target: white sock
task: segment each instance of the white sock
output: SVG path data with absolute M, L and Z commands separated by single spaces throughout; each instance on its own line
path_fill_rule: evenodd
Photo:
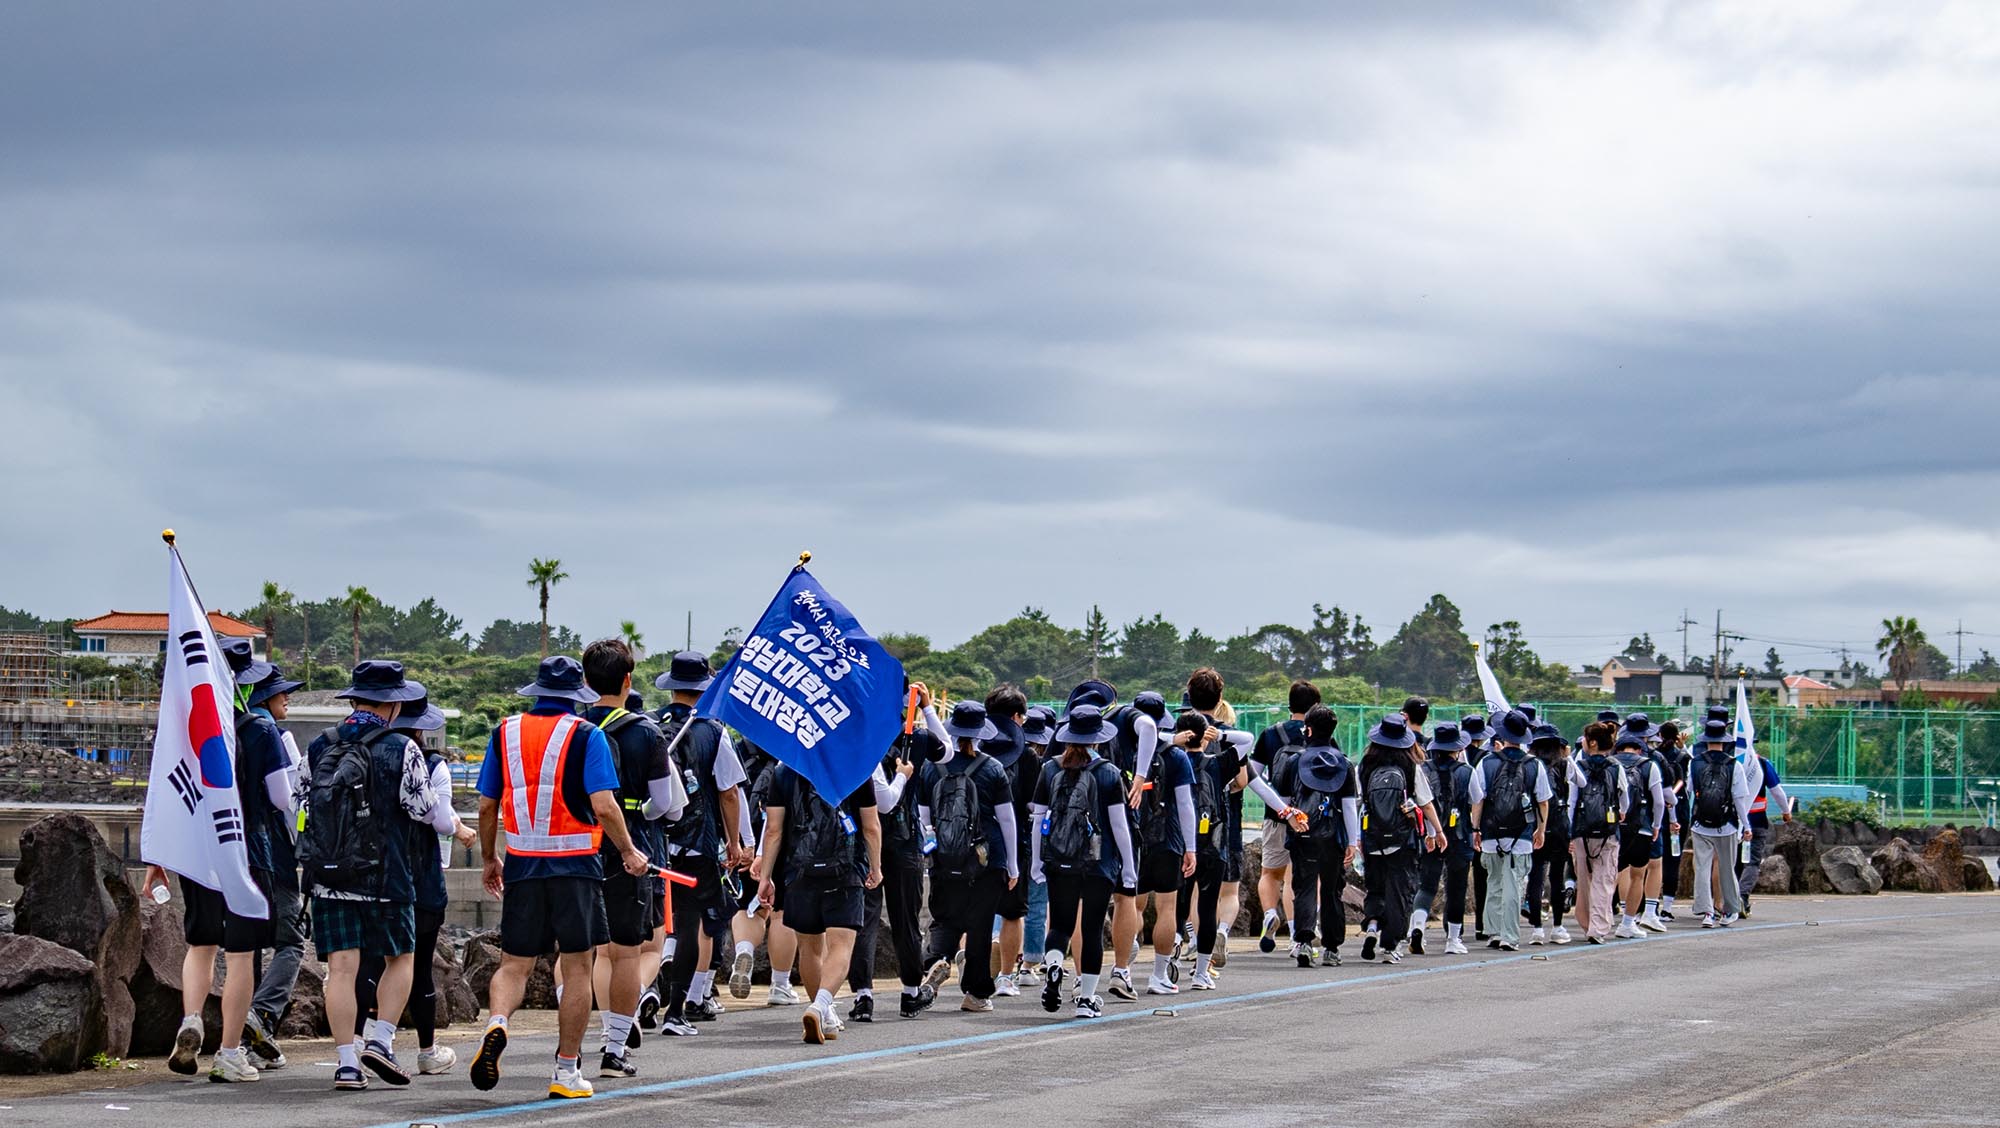
M 1410 927 L 1412 932 L 1419 932 L 1424 929 L 1429 918 L 1428 910 L 1418 909 L 1411 914 L 1410 921 Z
M 1670 912 L 1675 904 L 1676 899 L 1674 895 L 1663 895 L 1660 899 L 1659 903 L 1660 907 Z
M 738 941 L 735 946 L 735 953 L 739 956 L 743 956 L 747 955 L 754 958 L 755 949 L 755 945 L 747 941 Z
M 554 993 L 559 1007 L 564 995 L 564 984 L 559 982 L 554 985 Z
M 368 1027 L 367 1040 L 376 1042 L 393 1051 L 393 1045 L 396 1032 L 396 1028 L 393 1023 L 379 1019 L 369 1021 Z
M 1643 902 L 1646 915 L 1656 915 L 1659 905 L 1658 899 L 1647 899 Z
M 1045 953 L 1044 962 L 1044 967 L 1061 967 L 1064 962 L 1064 957 L 1062 952 L 1054 949 L 1050 949 Z
M 687 1003 L 700 1003 L 706 1000 L 713 977 L 713 971 L 699 971 L 692 975 L 685 999 Z
M 856 991 L 857 998 L 867 998 L 872 999 L 873 995 L 873 991 L 872 986 L 864 986 Z
M 1157 982 L 1165 982 L 1169 980 L 1171 956 L 1156 956 L 1154 962 L 1153 978 Z
M 791 971 L 774 971 L 772 977 L 772 988 L 790 987 Z
M 1263 920 L 1264 929 L 1269 929 L 1274 928 L 1279 919 L 1279 913 L 1276 908 L 1265 909 Z
M 663 962 L 671 964 L 677 954 L 677 939 L 670 935 L 663 941 Z
M 490 1017 L 488 1025 L 488 1029 L 496 1027 L 504 1029 L 508 1026 L 508 1018 L 506 1015 L 496 1014 Z
M 1227 925 L 1218 925 L 1217 930 L 1217 943 L 1220 945 L 1226 945 L 1229 933 L 1229 929 Z
M 830 991 L 821 988 L 816 994 L 812 1005 L 828 1013 L 832 1011 L 834 1004 L 834 998 Z
M 1101 975 L 1086 973 L 1079 976 L 1077 990 L 1079 998 L 1088 998 L 1096 994 L 1100 976 Z
M 358 1048 L 352 1042 L 336 1046 L 338 1063 L 340 1067 L 359 1069 L 360 1065 Z
M 1449 922 L 1446 926 L 1447 934 L 1449 939 L 1458 939 L 1462 936 L 1463 927 L 1462 923 L 1453 924 Z
M 607 1011 L 602 1014 L 602 1020 L 605 1051 L 621 1058 L 624 1054 L 627 1041 L 634 1021 L 629 1017 Z
M 1212 956 L 1208 955 L 1198 955 L 1196 973 L 1198 975 L 1203 975 L 1208 974 L 1211 969 Z
M 902 995 L 907 998 L 916 998 L 920 996 L 921 991 L 920 986 L 906 985 L 902 987 Z

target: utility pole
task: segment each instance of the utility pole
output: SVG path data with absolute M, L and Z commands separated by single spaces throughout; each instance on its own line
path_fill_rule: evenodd
M 1679 625 L 1680 631 L 1683 635 L 1683 657 L 1681 667 L 1685 671 L 1689 661 L 1689 628 L 1697 623 L 1690 617 L 1686 608 L 1684 608 L 1682 619 Z
M 1711 668 L 1711 681 L 1712 685 L 1710 702 L 1720 701 L 1721 691 L 1722 637 L 1721 612 L 1719 608 L 1716 613 L 1714 662 Z
M 690 608 L 687 614 L 686 639 L 684 650 L 692 651 L 692 612 Z
M 1962 619 L 1958 619 L 1957 629 L 1951 633 L 1957 636 L 1957 642 L 1955 672 L 1960 675 L 1964 674 L 1963 647 L 1963 639 L 1966 633 Z

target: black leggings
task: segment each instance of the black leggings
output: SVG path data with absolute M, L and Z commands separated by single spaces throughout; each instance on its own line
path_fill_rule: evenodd
M 1473 862 L 1469 846 L 1453 841 L 1442 851 L 1425 853 L 1422 858 L 1415 907 L 1429 914 L 1435 904 L 1440 877 L 1443 881 L 1445 906 L 1442 918 L 1446 924 L 1464 924 L 1469 870 Z
M 1048 874 L 1047 879 L 1048 897 L 1047 944 L 1051 951 L 1066 952 L 1069 938 L 1081 918 L 1082 932 L 1082 950 L 1077 956 L 1081 973 L 1095 975 L 1103 971 L 1104 927 L 1113 891 L 1112 881 L 1099 875 L 1076 875 Z
M 1316 934 L 1324 936 L 1326 948 L 1337 950 L 1346 936 L 1346 917 L 1342 893 L 1345 887 L 1345 845 L 1337 842 L 1316 844 L 1302 843 L 1291 850 L 1294 899 L 1293 937 L 1301 945 L 1311 945 Z
M 1531 927 L 1543 927 L 1542 907 L 1545 894 L 1552 916 L 1551 927 L 1562 927 L 1566 877 L 1570 864 L 1569 839 L 1547 835 L 1542 848 L 1534 851 L 1525 890 L 1525 901 Z
M 437 1002 L 437 991 L 434 979 L 434 960 L 438 937 L 444 922 L 444 914 L 419 907 L 415 911 L 415 940 L 413 981 L 406 1007 L 418 1036 L 419 1047 L 431 1047 L 435 1042 Z M 363 1037 L 367 1020 L 383 1017 L 376 1014 L 378 985 L 387 961 L 380 956 L 364 956 L 361 961 L 355 985 L 357 1007 L 356 1036 Z M 402 1015 L 391 1020 L 400 1022 Z
M 1222 858 L 1199 858 L 1195 875 L 1183 881 L 1176 900 L 1176 910 L 1180 931 L 1185 932 L 1191 922 L 1195 925 L 1197 950 L 1201 955 L 1212 955 L 1218 932 L 1218 907 L 1224 869 Z
M 922 937 L 919 924 L 924 874 L 920 857 L 885 849 L 882 860 L 884 880 L 876 889 L 867 891 L 864 902 L 864 927 L 858 935 L 850 964 L 848 982 L 852 991 L 872 987 L 876 954 L 883 927 L 883 915 L 886 908 L 888 930 L 897 961 L 899 981 L 906 987 L 916 988 L 922 977 Z
M 1384 942 L 1392 946 L 1408 935 L 1410 915 L 1416 895 L 1419 865 L 1418 848 L 1412 847 L 1384 855 L 1371 855 L 1366 859 L 1368 890 L 1366 910 L 1369 920 L 1375 923 Z

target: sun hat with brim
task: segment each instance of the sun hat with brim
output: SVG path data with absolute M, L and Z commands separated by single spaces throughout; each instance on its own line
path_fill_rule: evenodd
M 1065 722 L 1054 734 L 1055 742 L 1067 745 L 1096 746 L 1110 742 L 1116 738 L 1116 730 L 1106 720 L 1100 708 L 1089 705 L 1079 705 L 1071 711 Z
M 1483 714 L 1468 714 L 1461 718 L 1459 727 L 1471 745 L 1483 745 L 1490 737 L 1487 719 Z
M 1072 690 L 1067 699 L 1065 711 L 1072 710 L 1082 704 L 1093 704 L 1101 710 L 1109 709 L 1117 702 L 1117 692 L 1109 683 L 1095 679 L 1089 679 L 1080 683 Z
M 1532 726 L 1525 714 L 1518 710 L 1504 711 L 1495 711 L 1488 720 L 1493 739 L 1512 744 L 1526 744 L 1532 737 Z
M 998 729 L 989 721 L 987 711 L 982 703 L 974 701 L 962 701 L 954 705 L 949 719 L 944 726 L 948 734 L 955 739 L 970 739 L 978 741 L 991 740 L 998 736 Z
M 1350 765 L 1345 755 L 1336 749 L 1321 746 L 1307 749 L 1300 757 L 1297 768 L 1301 782 L 1314 790 L 1326 793 L 1337 793 L 1345 787 L 1350 774 Z
M 1456 752 L 1465 750 L 1473 742 L 1464 733 L 1460 725 L 1447 722 L 1443 722 L 1435 726 L 1428 749 L 1433 752 Z
M 1652 723 L 1648 715 L 1643 712 L 1635 712 L 1626 717 L 1623 724 L 1623 731 L 1634 733 L 1644 739 L 1649 740 L 1657 736 L 1659 732 L 1659 726 Z
M 1733 745 L 1735 741 L 1733 729 L 1727 720 L 1711 719 L 1704 723 L 1701 741 L 1705 744 L 1721 743 Z
M 996 735 L 981 742 L 981 752 L 994 759 L 1004 768 L 1012 770 L 1015 764 L 1024 754 L 1028 745 L 1023 731 L 1019 726 L 999 721 L 990 721 Z
M 1550 743 L 1559 746 L 1566 746 L 1567 742 L 1556 725 L 1544 723 L 1534 725 L 1531 731 L 1530 748 Z
M 1022 731 L 1029 743 L 1042 746 L 1050 744 L 1057 730 L 1056 718 L 1053 711 L 1043 706 L 1032 706 L 1028 711 L 1025 719 L 1022 723 Z
M 1132 703 L 1135 708 L 1154 719 L 1156 723 L 1164 723 L 1168 709 L 1164 696 L 1158 692 L 1146 691 L 1135 696 Z
M 702 692 L 709 688 L 714 678 L 714 673 L 708 657 L 698 652 L 682 651 L 673 656 L 666 671 L 656 677 L 655 688 L 671 691 Z
M 1621 730 L 1614 744 L 1614 750 L 1629 747 L 1644 751 L 1648 748 L 1647 738 L 1641 733 L 1629 730 Z
M 1380 723 L 1370 730 L 1367 738 L 1369 743 L 1391 748 L 1404 749 L 1412 747 L 1418 742 L 1404 714 L 1393 713 L 1384 717 Z
M 427 732 L 442 729 L 447 721 L 441 709 L 426 699 L 404 702 L 401 713 L 388 725 L 392 731 L 404 731 Z
M 600 695 L 585 684 L 584 670 L 580 662 L 566 655 L 555 655 L 543 660 L 538 669 L 536 680 L 516 691 L 519 696 L 536 699 L 561 699 L 592 705 L 596 704 Z
M 403 663 L 391 660 L 367 660 L 353 668 L 350 687 L 335 695 L 336 699 L 353 700 L 382 704 L 397 703 L 422 699 L 428 696 L 426 688 L 420 683 L 406 678 Z
M 277 696 L 295 692 L 303 687 L 304 682 L 285 678 L 281 668 L 272 665 L 272 672 L 265 678 L 256 683 L 247 701 L 247 707 L 256 707 Z
M 1600 723 L 1622 724 L 1622 719 L 1616 710 L 1606 709 L 1598 712 L 1596 716 L 1596 721 Z
M 1721 705 L 1712 705 L 1707 707 L 1705 715 L 1707 720 L 1719 720 L 1727 722 L 1731 719 L 1731 711 L 1729 707 Z
M 271 675 L 275 668 L 271 663 L 255 660 L 252 643 L 248 639 L 236 638 L 222 639 L 218 644 L 231 670 L 234 683 L 239 686 L 252 686 L 264 680 Z

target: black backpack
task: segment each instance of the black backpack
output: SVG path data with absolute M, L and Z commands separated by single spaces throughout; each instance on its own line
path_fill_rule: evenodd
M 1575 812 L 1570 830 L 1572 837 L 1587 839 L 1605 839 L 1618 835 L 1620 827 L 1620 813 L 1616 804 L 1614 772 L 1618 766 L 1612 758 L 1600 755 L 1586 755 L 1579 764 L 1584 783 L 1576 792 Z
M 942 770 L 932 791 L 930 804 L 937 844 L 932 856 L 934 875 L 961 878 L 976 876 L 985 867 L 984 808 L 974 780 L 972 767 L 961 771 Z
M 1215 773 L 1212 769 L 1216 758 L 1209 754 L 1202 754 L 1195 768 L 1195 782 L 1192 788 L 1196 822 L 1197 848 L 1201 859 L 1213 859 L 1221 856 L 1227 833 L 1227 822 Z
M 1101 800 L 1093 765 L 1077 769 L 1058 769 L 1053 780 L 1050 809 L 1046 817 L 1041 853 L 1045 873 L 1071 875 L 1093 872 L 1101 861 L 1102 843 L 1096 819 Z
M 682 814 L 666 830 L 668 841 L 682 852 L 695 852 L 701 848 L 703 832 L 715 821 L 716 800 L 703 785 L 699 764 L 685 754 L 676 754 L 669 757 L 671 763 L 681 771 L 688 800 Z M 690 715 L 683 718 L 677 717 L 669 710 L 663 710 L 656 721 L 672 752 L 679 753 L 682 739 L 692 739 L 694 725 L 704 723 L 720 728 L 719 722 Z
M 1625 822 L 1650 832 L 1656 822 L 1650 785 L 1649 769 L 1657 770 L 1657 766 L 1648 755 L 1627 751 L 1614 757 L 1626 770 L 1630 800 Z
M 337 727 L 323 734 L 328 744 L 311 763 L 305 827 L 297 846 L 307 888 L 318 886 L 340 893 L 369 894 L 376 892 L 383 870 L 384 813 L 374 809 L 374 743 L 391 733 L 387 728 L 370 728 L 352 740 L 342 739 Z
M 796 876 L 814 878 L 846 877 L 851 865 L 851 837 L 843 823 L 842 813 L 830 806 L 813 786 L 800 779 L 795 787 L 795 806 L 786 812 L 790 826 L 788 833 L 792 871 Z
M 1730 752 L 1705 751 L 1695 762 L 1693 769 L 1693 814 L 1696 826 L 1717 829 L 1733 825 L 1737 819 L 1734 789 L 1735 759 Z
M 1293 773 L 1296 782 L 1296 794 L 1291 797 L 1292 805 L 1307 814 L 1307 827 L 1303 834 L 1304 840 L 1316 844 L 1332 843 L 1346 845 L 1346 825 L 1339 796 L 1336 792 L 1318 790 L 1306 784 L 1302 775 L 1296 773 L 1297 760 L 1305 754 L 1302 749 L 1284 760 L 1273 762 L 1284 765 L 1277 771 Z
M 1377 767 L 1367 777 L 1363 800 L 1362 838 L 1364 850 L 1371 854 L 1381 854 L 1411 846 L 1415 837 L 1415 827 L 1410 813 L 1403 808 L 1409 797 L 1409 778 L 1400 765 L 1388 764 Z
M 1164 765 L 1167 757 L 1163 751 L 1154 757 L 1148 778 L 1150 785 L 1142 794 L 1140 809 L 1139 832 L 1140 846 L 1149 849 L 1163 849 L 1171 837 L 1177 812 L 1170 809 L 1164 786 Z M 1183 844 L 1185 850 L 1192 844 Z
M 1497 754 L 1491 757 L 1495 767 L 1487 776 L 1481 808 L 1482 817 L 1480 832 L 1486 838 L 1504 839 L 1525 837 L 1531 832 L 1534 819 L 1529 797 L 1529 771 L 1537 762 L 1527 758 L 1517 759 Z

